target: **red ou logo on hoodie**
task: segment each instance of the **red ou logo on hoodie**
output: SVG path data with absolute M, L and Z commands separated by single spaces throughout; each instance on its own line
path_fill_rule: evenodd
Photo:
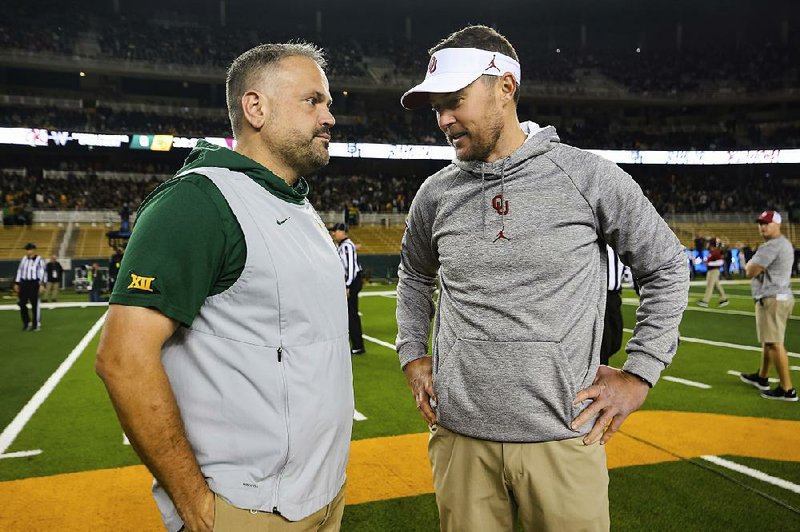
M 499 194 L 492 198 L 492 208 L 497 211 L 498 215 L 507 215 L 509 212 L 509 201 L 507 200 L 503 203 L 503 196 Z

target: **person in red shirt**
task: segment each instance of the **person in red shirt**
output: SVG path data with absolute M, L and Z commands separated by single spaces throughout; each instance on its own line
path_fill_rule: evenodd
M 719 239 L 713 238 L 709 241 L 709 248 L 710 252 L 708 256 L 704 261 L 706 262 L 708 267 L 706 279 L 706 289 L 703 298 L 696 303 L 702 307 L 708 307 L 709 302 L 715 288 L 719 293 L 720 297 L 719 306 L 722 307 L 727 306 L 729 302 L 719 280 L 721 270 L 724 266 L 724 262 Z

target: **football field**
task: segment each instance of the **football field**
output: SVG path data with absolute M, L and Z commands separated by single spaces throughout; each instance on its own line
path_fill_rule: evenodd
M 674 361 L 649 395 L 643 409 L 631 416 L 607 446 L 612 530 L 800 530 L 800 404 L 762 399 L 756 389 L 741 382 L 736 373 L 756 371 L 760 358 L 749 286 L 745 281 L 724 285 L 732 304 L 720 310 L 715 296 L 709 309 L 695 305 L 703 290 L 702 283 L 693 283 L 689 305 L 681 326 L 681 343 Z M 160 518 L 149 491 L 152 479 L 125 439 L 102 383 L 94 371 L 94 355 L 107 306 L 64 303 L 42 310 L 42 332 L 23 332 L 11 299 L 0 300 L 0 431 L 0 531 L 162 530 Z M 369 286 L 359 299 L 368 354 L 353 358 L 355 411 L 343 526 L 344 531 L 435 531 L 439 526 L 427 453 L 427 432 L 406 385 L 393 346 L 396 334 L 394 286 Z M 785 335 L 795 387 L 800 387 L 800 304 L 796 304 Z M 634 323 L 637 295 L 626 289 L 623 309 L 627 341 Z M 624 350 L 610 359 L 613 366 L 621 366 L 625 359 Z M 86 298 L 67 294 L 64 301 Z M 795 281 L 792 288 L 798 295 L 800 281 Z

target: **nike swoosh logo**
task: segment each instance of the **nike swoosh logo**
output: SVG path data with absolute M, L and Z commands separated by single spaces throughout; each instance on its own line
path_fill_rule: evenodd
M 276 219 L 277 224 L 280 225 L 281 225 L 290 219 L 290 217 L 288 217 L 281 221 L 280 221 Z

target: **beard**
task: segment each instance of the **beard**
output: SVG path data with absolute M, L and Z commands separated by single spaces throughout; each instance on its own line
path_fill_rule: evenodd
M 503 120 L 498 108 L 494 107 L 486 111 L 482 117 L 480 129 L 467 130 L 467 134 L 469 145 L 465 150 L 461 151 L 456 147 L 456 157 L 462 161 L 467 161 L 486 160 L 494 150 L 501 136 L 503 127 Z M 448 142 L 455 147 L 449 135 L 448 136 Z
M 265 140 L 270 146 L 273 153 L 280 155 L 284 162 L 300 176 L 305 176 L 327 165 L 330 158 L 328 147 L 328 141 L 316 136 L 330 132 L 330 128 L 326 126 L 320 127 L 310 133 L 293 127 L 286 127 L 288 120 L 280 117 L 275 112 L 264 127 L 267 134 Z
M 295 129 L 290 130 L 281 143 L 281 153 L 286 163 L 301 175 L 307 175 L 327 165 L 330 158 L 327 141 L 316 136 L 329 132 L 329 128 L 320 128 L 311 135 Z

